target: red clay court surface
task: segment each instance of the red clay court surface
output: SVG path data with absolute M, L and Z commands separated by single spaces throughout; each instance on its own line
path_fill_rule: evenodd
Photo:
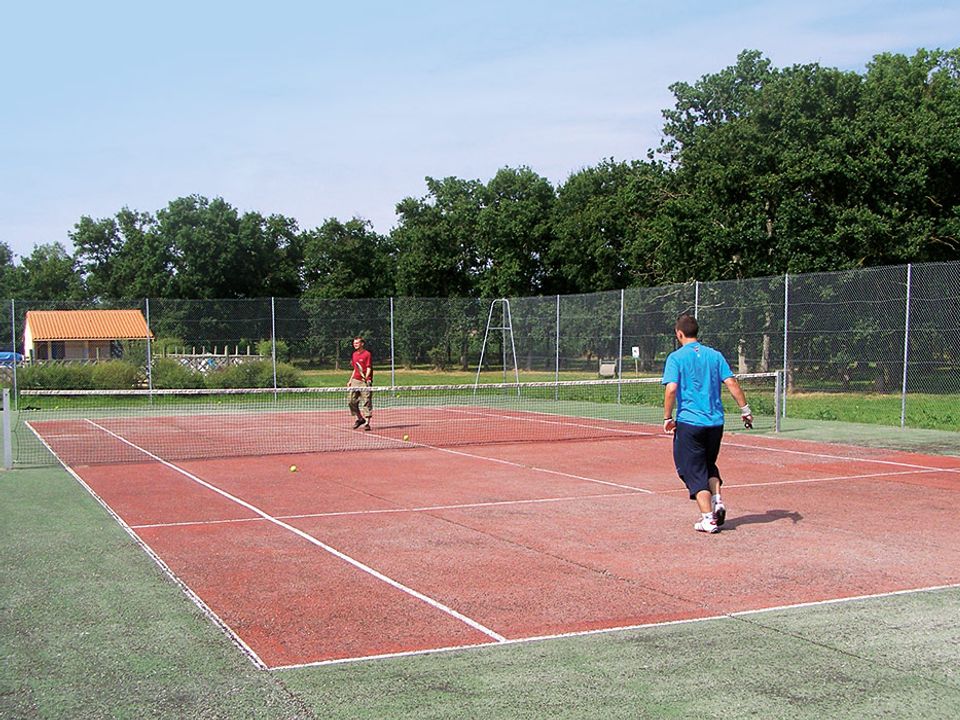
M 403 448 L 172 461 L 141 447 L 106 420 L 95 428 L 105 442 L 121 442 L 135 454 L 120 464 L 74 463 L 68 455 L 77 431 L 59 423 L 33 423 L 49 447 L 261 667 L 280 668 L 482 645 L 720 616 L 775 607 L 960 584 L 960 536 L 956 531 L 956 506 L 960 498 L 960 459 L 796 441 L 728 431 L 720 457 L 728 519 L 720 535 L 695 533 L 696 509 L 674 473 L 668 436 L 649 426 L 623 426 L 608 439 L 439 448 L 427 445 Z M 357 434 L 375 446 L 398 429 Z

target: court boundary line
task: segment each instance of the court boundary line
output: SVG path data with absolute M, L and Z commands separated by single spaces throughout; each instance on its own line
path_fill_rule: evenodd
M 952 473 L 960 473 L 960 467 L 935 467 L 902 461 L 855 457 L 844 455 L 838 455 L 786 448 L 779 448 L 763 445 L 756 445 L 723 441 L 723 447 L 734 447 L 750 451 L 764 450 L 773 453 L 800 455 L 828 460 L 840 460 L 864 463 L 870 463 L 912 468 L 919 470 L 947 472 Z M 889 452 L 907 452 L 889 448 L 875 448 L 863 446 L 855 446 L 843 445 L 843 447 L 863 447 L 870 450 L 883 450 Z M 810 441 L 804 440 L 800 442 L 806 442 L 818 444 L 830 444 L 819 441 Z M 762 439 L 782 439 L 764 435 Z M 954 457 L 945 455 L 936 455 L 936 457 Z M 785 441 L 793 441 L 793 439 L 781 438 Z
M 427 506 L 405 507 L 362 510 L 350 510 L 319 513 L 308 513 L 292 515 L 276 515 L 277 519 L 288 520 L 384 514 L 417 513 L 501 506 L 556 503 L 588 499 L 597 499 L 632 496 L 646 494 L 641 492 L 621 492 L 619 493 L 605 493 L 577 496 L 569 496 L 520 500 L 511 500 Z M 219 520 L 205 520 L 137 525 L 131 526 L 137 529 L 225 524 L 258 521 L 262 518 L 234 518 Z
M 88 423 L 120 441 L 139 451 L 172 470 L 181 474 L 196 483 L 249 510 L 270 522 L 360 570 L 431 607 L 456 619 L 497 642 L 505 642 L 506 638 L 500 634 L 437 600 L 417 591 L 336 549 L 305 532 L 270 515 L 261 509 L 207 482 L 186 470 L 140 447 L 87 418 Z
M 831 598 L 826 600 L 741 611 L 708 617 L 596 629 L 578 632 L 510 639 L 500 636 L 496 643 L 484 642 L 472 644 L 353 658 L 329 660 L 305 664 L 267 667 L 251 649 L 248 654 L 257 666 L 270 670 L 281 670 L 289 668 L 333 664 L 391 657 L 426 654 L 451 650 L 479 648 L 503 644 L 512 644 L 604 633 L 665 625 L 699 622 L 706 620 L 732 618 L 789 609 L 833 604 L 859 600 L 960 587 L 960 583 L 842 598 Z M 766 451 L 848 462 L 870 463 L 909 468 L 913 470 L 893 473 L 876 473 L 862 477 L 876 477 L 930 473 L 960 473 L 960 468 L 934 467 L 901 461 L 854 457 L 768 446 L 736 443 L 728 445 L 752 451 Z M 187 471 L 155 455 L 92 421 L 87 419 L 90 424 L 190 479 L 257 513 L 264 519 L 292 530 L 296 535 L 300 532 L 244 501 L 198 478 Z M 196 596 L 131 529 L 70 467 L 66 465 L 41 437 L 42 442 L 70 473 L 121 525 L 174 582 L 192 598 Z M 440 447 L 419 444 L 423 447 L 453 454 L 507 464 L 576 478 L 581 477 L 494 458 L 471 454 Z M 849 479 L 854 479 L 858 476 L 835 476 L 837 477 L 789 481 L 780 481 L 731 486 L 742 488 L 758 486 Z M 242 648 L 246 645 L 211 609 L 207 614 L 220 627 Z M 642 493 L 659 494 L 642 488 L 613 484 L 630 490 L 629 494 Z M 304 533 L 305 539 L 326 549 L 321 542 Z M 614 484 L 589 478 L 579 478 L 587 481 Z M 207 606 L 197 596 L 198 606 L 202 609 Z M 40 437 L 36 430 L 27 423 L 31 430 Z M 670 435 L 662 435 L 662 439 L 670 439 Z M 350 563 L 348 555 L 341 558 Z M 393 442 L 397 440 L 380 436 Z M 339 552 L 332 548 L 335 554 Z
M 483 502 L 356 510 L 350 510 L 273 516 L 281 520 L 313 519 L 352 516 L 431 512 L 447 510 L 464 510 L 478 508 L 559 503 L 612 498 L 622 498 L 648 494 L 664 496 L 686 492 L 684 487 L 661 491 L 643 491 L 607 493 Z M 918 475 L 938 471 L 917 469 L 893 472 L 811 478 L 743 484 L 725 483 L 726 488 L 746 489 L 779 485 L 796 485 L 823 482 Z M 233 518 L 130 525 L 135 529 L 148 529 L 186 527 L 253 522 L 263 521 L 259 516 L 252 518 Z
M 210 621 L 226 635 L 257 668 L 265 670 L 270 668 L 249 645 L 184 581 L 179 577 L 150 545 L 134 531 L 86 481 L 70 465 L 66 464 L 30 423 L 26 421 L 27 426 L 60 464 L 120 526 L 133 541 L 187 597 Z
M 400 658 L 508 646 L 634 631 L 715 621 L 731 620 L 781 611 L 786 612 L 799 609 L 833 605 L 960 588 L 960 582 L 942 585 L 903 589 L 881 593 L 860 595 L 761 608 L 700 617 L 612 627 L 511 639 L 495 644 L 490 643 L 467 645 L 447 646 L 403 652 L 371 655 L 268 667 L 268 672 L 275 672 Z

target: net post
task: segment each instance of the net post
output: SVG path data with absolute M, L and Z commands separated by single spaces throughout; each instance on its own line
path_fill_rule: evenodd
M 775 433 L 781 433 L 781 420 L 780 407 L 783 397 L 785 386 L 785 376 L 782 371 L 778 370 L 775 374 L 774 405 L 774 429 Z
M 11 420 L 10 414 L 10 389 L 4 388 L 2 392 L 2 418 L 3 448 L 4 468 L 8 470 L 13 468 L 12 449 Z

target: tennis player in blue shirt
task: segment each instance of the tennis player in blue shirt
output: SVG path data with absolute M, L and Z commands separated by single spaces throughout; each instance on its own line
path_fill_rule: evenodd
M 752 428 L 752 414 L 744 393 L 723 355 L 698 341 L 699 324 L 694 317 L 683 313 L 676 322 L 675 333 L 681 347 L 669 355 L 666 361 L 662 382 L 665 387 L 664 402 L 664 432 L 674 432 L 673 455 L 678 474 L 688 489 L 690 498 L 697 502 L 702 517 L 694 526 L 696 531 L 716 534 L 725 521 L 726 511 L 720 492 L 722 481 L 716 462 L 722 441 L 724 417 L 721 394 L 724 385 L 738 404 L 745 427 Z M 675 404 L 677 409 L 676 420 L 672 417 Z

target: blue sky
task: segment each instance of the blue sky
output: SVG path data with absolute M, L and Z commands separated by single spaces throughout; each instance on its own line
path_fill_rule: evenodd
M 426 0 L 331 2 L 272 1 L 38 2 L 5 4 L 0 49 L 0 239 L 22 256 L 41 243 L 61 242 L 71 250 L 68 234 L 81 216 L 110 217 L 124 206 L 154 213 L 175 198 L 193 194 L 223 198 L 240 210 L 288 215 L 309 229 L 329 218 L 363 217 L 385 234 L 396 224 L 394 205 L 404 197 L 425 195 L 425 176 L 489 180 L 499 168 L 528 166 L 557 185 L 572 173 L 610 157 L 620 160 L 640 158 L 660 141 L 661 111 L 673 105 L 670 83 L 695 80 L 732 64 L 742 49 L 758 49 L 778 67 L 811 62 L 860 72 L 877 53 L 960 47 L 960 2 L 853 0 L 698 2 L 491 0 L 475 4 Z

